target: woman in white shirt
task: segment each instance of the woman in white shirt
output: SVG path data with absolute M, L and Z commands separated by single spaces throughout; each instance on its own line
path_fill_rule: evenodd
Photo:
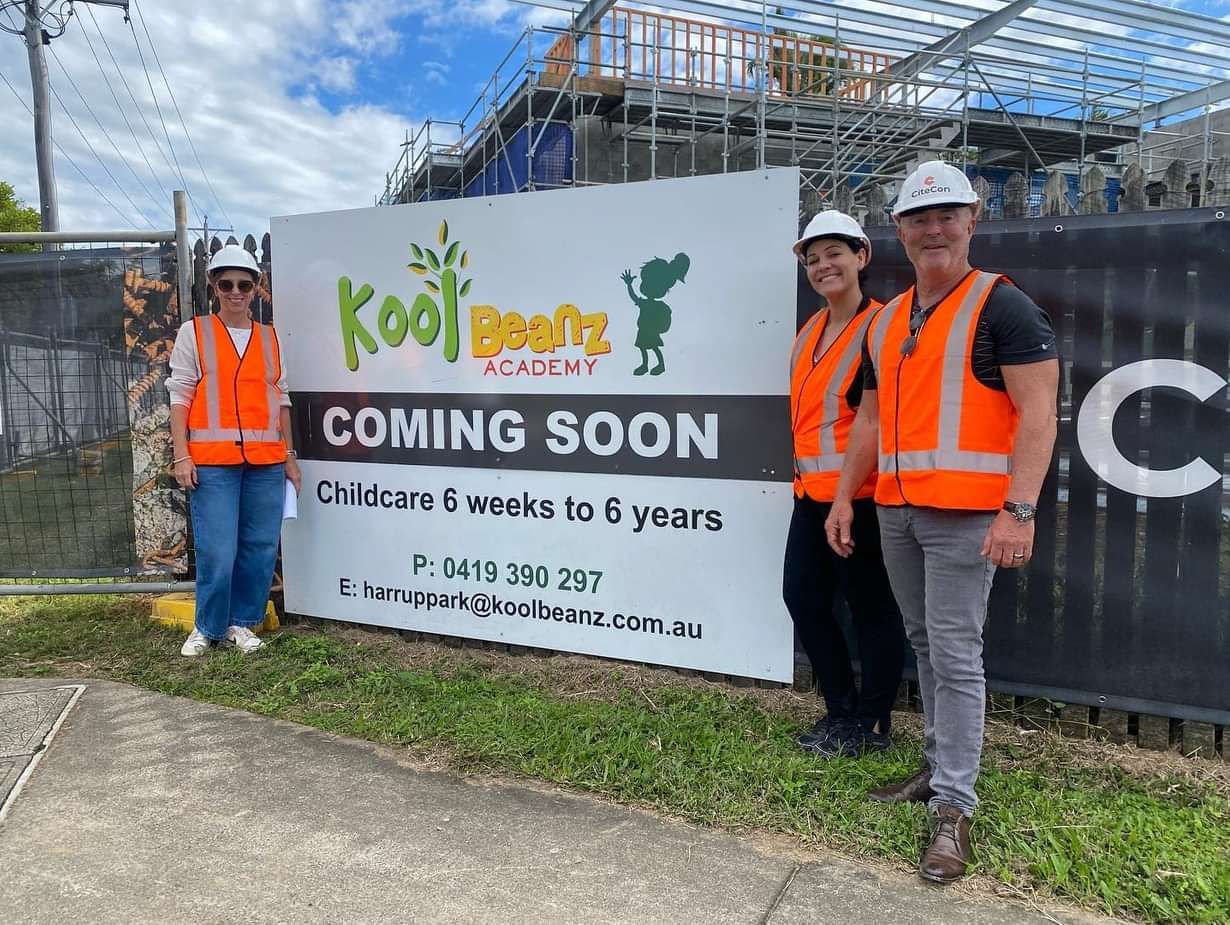
M 286 480 L 299 491 L 301 480 L 292 440 L 289 399 L 279 341 L 273 326 L 255 323 L 249 314 L 260 272 L 254 257 L 237 245 L 226 245 L 211 258 L 208 271 L 210 287 L 218 301 L 217 313 L 195 318 L 181 326 L 171 357 L 171 427 L 176 482 L 190 493 L 196 563 L 195 627 L 180 650 L 185 657 L 202 655 L 213 641 L 231 644 L 247 654 L 263 645 L 251 628 L 263 622 L 277 552 Z

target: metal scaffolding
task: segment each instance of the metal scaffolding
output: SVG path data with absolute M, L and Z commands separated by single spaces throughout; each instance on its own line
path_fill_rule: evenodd
M 573 17 L 568 27 L 527 27 L 460 121 L 426 120 L 405 142 L 377 203 L 388 204 L 796 165 L 801 168 L 804 210 L 835 204 L 880 222 L 902 176 L 923 159 L 944 158 L 1000 186 L 1012 172 L 1024 175 L 1037 213 L 1046 174 L 1061 170 L 1077 197 L 1086 172 L 1095 166 L 1112 178 L 1133 162 L 1154 176 L 1164 170 L 1165 124 L 1179 125 L 1183 139 L 1203 124 L 1199 140 L 1181 150 L 1199 150 L 1200 175 L 1207 179 L 1230 134 L 1212 127 L 1209 115 L 1230 99 L 1230 22 L 1134 0 L 1022 0 L 998 5 L 962 0 L 870 1 L 861 9 L 807 0 L 755 4 L 676 0 L 672 12 L 592 0 L 542 0 Z

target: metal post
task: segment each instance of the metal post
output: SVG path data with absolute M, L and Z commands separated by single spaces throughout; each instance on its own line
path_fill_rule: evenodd
M 195 589 L 195 583 L 190 581 L 178 582 L 123 582 L 107 583 L 99 582 L 75 584 L 20 584 L 0 586 L 0 597 L 28 596 L 33 595 L 90 594 L 143 594 L 191 591 Z
M 657 140 L 656 135 L 659 97 L 659 81 L 660 59 L 659 51 L 660 31 L 660 24 L 654 29 L 654 52 L 652 98 L 650 121 L 650 174 L 649 179 L 653 180 L 657 179 Z
M 428 201 L 432 201 L 433 189 L 433 153 L 431 137 L 431 119 L 426 122 L 425 158 L 426 166 L 426 196 Z
M 830 89 L 832 104 L 833 132 L 833 150 L 831 179 L 832 183 L 832 205 L 836 208 L 840 171 L 840 144 L 839 133 L 840 111 L 838 96 L 840 84 L 840 15 L 835 17 L 833 53 L 832 82 Z
M 1138 108 L 1138 120 L 1137 165 L 1143 169 L 1143 139 L 1144 135 L 1143 112 L 1145 94 L 1146 78 L 1146 62 L 1142 59 L 1141 66 L 1141 74 L 1139 87 Z
M 16 444 L 10 433 L 12 417 L 10 411 L 8 389 L 9 363 L 8 336 L 2 314 L 0 317 L 0 463 L 16 465 Z
M 691 117 L 690 134 L 690 175 L 694 177 L 697 173 L 696 162 L 697 138 L 696 107 L 696 95 L 694 91 L 690 94 Z
M 1199 201 L 1195 205 L 1203 205 L 1207 199 L 1209 168 L 1210 170 L 1211 148 L 1210 115 L 1212 109 L 1209 89 L 1206 85 L 1206 102 L 1204 108 L 1203 133 L 1203 144 L 1202 167 L 1200 177 Z
M 724 114 L 722 120 L 722 139 L 723 143 L 722 154 L 722 174 L 728 173 L 729 147 L 730 98 L 732 78 L 731 71 L 731 43 L 730 39 L 726 43 L 725 61 L 726 67 L 726 74 L 724 100 Z
M 623 182 L 627 183 L 629 179 L 629 149 L 628 145 L 629 117 L 626 98 L 622 106 L 623 116 L 623 131 L 621 135 L 623 159 L 622 160 Z
M 416 142 L 418 137 L 418 133 L 411 139 L 407 134 L 409 147 L 407 164 L 409 172 L 409 197 L 408 202 L 412 203 L 416 202 L 415 178 L 417 162 L 416 159 Z
M 578 142 L 577 127 L 581 122 L 585 107 L 578 94 L 575 72 L 571 84 L 571 101 L 572 113 L 568 128 L 572 135 L 571 158 L 571 186 L 578 186 L 578 156 L 577 152 Z M 591 55 L 590 73 L 593 74 L 597 69 L 599 61 L 600 32 L 591 37 L 592 44 L 589 48 Z M 573 30 L 572 48 L 575 67 L 579 66 L 579 44 L 582 38 Z M 586 130 L 589 123 L 585 123 L 585 128 Z
M 963 93 L 962 140 L 962 170 L 967 166 L 968 150 L 969 110 L 969 84 L 971 61 L 970 42 L 969 33 L 965 32 L 965 49 L 963 63 L 964 87 Z
M 192 257 L 188 241 L 188 199 L 185 191 L 175 190 L 173 194 L 173 210 L 175 222 L 175 242 L 177 258 L 177 276 L 180 317 L 181 321 L 190 320 L 193 316 L 192 293 Z
M 1083 61 L 1082 81 L 1080 147 L 1080 160 L 1078 164 L 1078 207 L 1083 201 L 1083 190 L 1080 184 L 1082 180 L 1085 166 L 1088 118 L 1089 114 L 1088 107 L 1088 80 L 1089 76 L 1088 57 L 1089 51 L 1087 45 L 1084 50 Z
M 526 167 L 527 171 L 526 186 L 527 191 L 534 191 L 533 163 L 534 153 L 534 115 L 533 108 L 534 74 L 533 44 L 534 32 L 533 26 L 526 29 L 527 53 L 526 78 L 526 106 L 527 110 L 526 129 Z
M 767 0 L 762 0 L 761 32 L 758 40 L 760 83 L 758 98 L 757 125 L 757 168 L 763 170 L 766 165 L 766 141 L 767 97 L 769 78 L 768 62 L 770 55 L 767 15 Z
M 27 47 L 32 86 L 36 162 L 39 185 L 42 231 L 59 231 L 58 204 L 52 149 L 52 131 L 48 74 L 43 48 L 42 31 L 39 21 L 41 10 L 40 0 L 26 0 L 25 39 Z M 45 245 L 45 250 L 58 250 L 54 245 Z

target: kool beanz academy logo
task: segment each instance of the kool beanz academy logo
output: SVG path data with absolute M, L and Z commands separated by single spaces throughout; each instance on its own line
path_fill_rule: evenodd
M 474 279 L 460 277 L 469 268 L 470 254 L 458 240 L 450 243 L 448 223 L 442 220 L 435 239 L 441 251 L 411 243 L 412 261 L 405 268 L 421 279 L 426 291 L 416 294 L 408 309 L 398 295 L 385 295 L 373 319 L 364 320 L 359 313 L 376 295 L 374 288 L 365 282 L 356 290 L 348 275 L 338 278 L 338 299 L 343 349 L 347 370 L 357 371 L 360 364 L 360 349 L 374 356 L 382 345 L 398 349 L 411 337 L 421 347 L 433 347 L 443 336 L 442 351 L 446 362 L 457 362 L 461 348 L 460 302 L 469 295 Z M 538 376 L 592 376 L 599 358 L 611 352 L 611 345 L 604 337 L 609 318 L 605 312 L 583 312 L 575 304 L 561 303 L 550 316 L 540 312 L 529 316 L 489 304 L 469 305 L 471 356 L 484 362 L 484 375 L 501 377 Z

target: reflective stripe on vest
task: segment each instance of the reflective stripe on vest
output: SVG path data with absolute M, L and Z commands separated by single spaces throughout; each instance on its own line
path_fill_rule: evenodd
M 243 441 L 248 442 L 276 442 L 282 439 L 280 430 L 262 430 L 215 428 L 189 429 L 188 436 L 189 441 L 198 442 L 218 441 L 235 442 Z
M 272 328 L 266 331 L 263 325 L 253 322 L 252 336 L 256 337 L 259 333 L 265 372 L 266 401 L 268 408 L 268 421 L 267 432 L 276 433 L 275 437 L 253 438 L 259 440 L 282 439 L 279 431 L 280 397 L 276 383 L 280 376 L 280 364 L 275 364 L 274 353 L 274 334 Z
M 846 444 L 856 411 L 846 403 L 846 395 L 860 366 L 865 335 L 881 304 L 868 299 L 868 305 L 840 330 L 817 360 L 816 353 L 831 317 L 827 311 L 818 312 L 803 327 L 796 339 L 791 357 L 791 402 L 796 496 L 808 495 L 814 501 L 832 501 L 845 460 Z M 875 490 L 875 475 L 874 471 L 856 491 L 856 497 L 869 497 Z

